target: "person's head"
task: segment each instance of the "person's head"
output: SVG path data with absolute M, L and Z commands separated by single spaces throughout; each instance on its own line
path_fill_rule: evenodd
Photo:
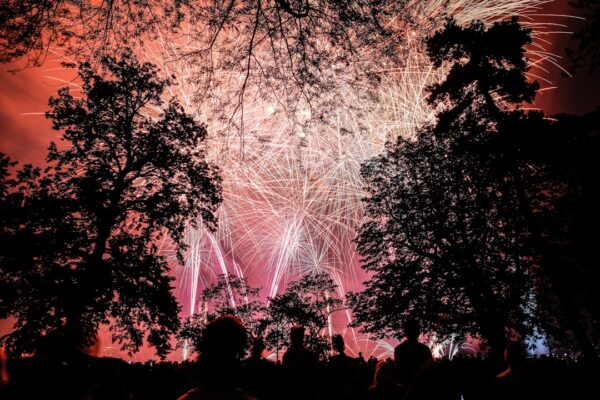
M 524 346 L 520 342 L 511 341 L 506 345 L 504 356 L 509 368 L 513 369 L 522 366 L 526 358 Z
M 337 334 L 332 337 L 332 345 L 334 350 L 340 354 L 344 352 L 345 345 L 344 340 L 342 336 L 338 334 Z
M 407 320 L 404 326 L 404 333 L 408 340 L 417 340 L 420 334 L 421 330 L 420 323 L 415 319 L 411 319 Z
M 304 341 L 305 327 L 296 325 L 291 328 L 290 333 L 290 337 L 291 347 L 303 347 L 304 345 Z
M 392 382 L 394 377 L 393 378 L 394 373 L 393 368 L 391 364 L 385 361 L 379 361 L 376 366 L 374 380 L 374 384 L 386 384 Z
M 229 361 L 240 360 L 244 355 L 247 344 L 247 333 L 242 322 L 236 317 L 231 315 L 227 315 L 218 318 L 210 322 L 205 329 L 202 336 L 201 345 L 201 350 L 202 354 L 210 358 L 220 359 L 224 361 Z

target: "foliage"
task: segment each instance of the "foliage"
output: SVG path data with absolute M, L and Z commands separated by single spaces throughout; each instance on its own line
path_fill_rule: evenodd
M 150 64 L 139 64 L 128 51 L 119 58 L 105 57 L 102 62 L 104 73 L 99 75 L 87 64 L 81 64 L 82 93 L 75 98 L 67 88 L 59 89 L 58 96 L 50 99 L 51 112 L 46 115 L 52 120 L 54 129 L 62 131 L 62 145 L 51 144 L 47 158 L 48 165 L 44 170 L 28 165 L 19 170 L 15 182 L 3 182 L 1 213 L 4 224 L 0 233 L 4 245 L 0 254 L 0 282 L 12 290 L 1 293 L 0 318 L 16 317 L 15 330 L 2 339 L 12 351 L 29 350 L 38 336 L 51 329 L 65 326 L 81 335 L 80 340 L 89 341 L 96 333 L 100 324 L 110 323 L 113 336 L 128 351 L 137 351 L 148 331 L 146 339 L 162 357 L 169 350 L 168 338 L 178 327 L 178 306 L 171 292 L 171 282 L 166 261 L 158 254 L 157 241 L 169 233 L 181 253 L 183 249 L 182 234 L 187 223 L 199 216 L 213 228 L 216 222 L 214 213 L 221 200 L 219 169 L 205 161 L 204 141 L 207 131 L 183 111 L 177 101 L 163 102 L 163 93 L 170 81 L 157 78 L 157 68 Z
M 224 315 L 233 315 L 239 318 L 244 324 L 251 334 L 256 334 L 258 328 L 259 318 L 264 311 L 264 308 L 258 297 L 260 289 L 249 286 L 246 278 L 241 278 L 235 275 L 224 275 L 222 274 L 218 276 L 216 284 L 204 289 L 200 308 L 206 311 L 206 319 L 209 321 Z
M 202 335 L 208 321 L 200 314 L 196 313 L 184 319 L 177 333 L 178 347 L 185 349 L 190 348 L 197 352 L 201 349 L 202 339 Z
M 559 115 L 538 129 L 530 140 L 522 144 L 523 151 L 538 167 L 536 173 L 529 178 L 529 198 L 534 207 L 528 221 L 532 232 L 532 243 L 536 256 L 536 267 L 533 271 L 536 281 L 535 289 L 541 314 L 540 327 L 548 336 L 549 344 L 561 348 L 575 349 L 590 357 L 596 356 L 593 338 L 597 337 L 600 297 L 596 249 L 600 240 L 597 227 L 600 222 L 600 213 L 597 206 L 600 199 L 600 193 L 597 183 L 600 178 L 600 169 L 597 161 L 600 153 L 597 131 L 600 120 L 600 110 L 581 116 Z
M 207 37 L 207 47 L 195 49 L 204 56 L 219 42 L 232 41 L 230 36 L 232 32 L 243 39 L 231 53 L 231 58 L 236 53 L 244 58 L 256 56 L 255 51 L 263 42 L 271 42 L 273 55 L 288 58 L 297 77 L 310 72 L 311 65 L 317 66 L 323 56 L 323 46 L 319 41 L 323 39 L 352 51 L 359 42 L 371 43 L 375 35 L 383 33 L 385 29 L 382 24 L 385 18 L 397 12 L 404 3 L 380 0 L 337 1 L 329 0 L 320 2 L 288 0 L 230 1 L 150 0 L 130 2 L 119 1 L 19 0 L 4 0 L 0 6 L 0 14 L 5 23 L 0 33 L 1 62 L 8 62 L 23 56 L 30 56 L 32 61 L 39 61 L 51 46 L 66 45 L 76 52 L 85 46 L 104 54 L 113 46 L 118 46 L 145 35 L 168 34 L 165 28 L 176 31 L 185 15 L 199 27 L 193 34 Z M 278 40 L 284 41 L 285 47 L 279 48 Z
M 571 59 L 572 63 L 572 69 L 575 70 L 579 68 L 587 68 L 590 74 L 594 72 L 600 65 L 600 4 L 595 0 L 572 0 L 569 3 L 583 13 L 585 20 L 581 29 L 573 34 L 572 38 L 577 44 L 575 48 L 568 48 L 567 53 Z
M 101 1 L 83 0 L 75 2 L 68 0 L 6 0 L 0 8 L 0 20 L 5 21 L 0 27 L 0 62 L 11 62 L 24 56 L 33 65 L 41 64 L 50 50 L 64 49 L 70 58 L 92 60 L 119 49 L 124 45 L 140 48 L 140 52 L 149 51 L 154 41 L 166 43 L 160 51 L 170 60 L 182 60 L 195 66 L 191 77 L 197 89 L 196 102 L 221 113 L 228 127 L 244 130 L 244 107 L 256 96 L 271 100 L 284 110 L 284 116 L 296 124 L 306 124 L 304 115 L 309 108 L 312 119 L 325 119 L 333 89 L 343 85 L 360 83 L 361 88 L 376 82 L 385 62 L 398 59 L 400 54 L 397 50 L 400 35 L 392 34 L 397 24 L 389 23 L 405 13 L 406 0 L 320 0 L 259 0 L 249 1 L 185 0 Z M 366 62 L 362 54 L 378 49 L 379 55 Z
M 25 56 L 29 64 L 40 65 L 53 47 L 65 47 L 69 54 L 77 55 L 82 50 L 90 51 L 93 55 L 102 56 L 117 51 L 124 44 L 131 42 L 131 38 L 154 32 L 160 32 L 166 27 L 175 27 L 182 16 L 184 0 L 148 0 L 138 1 L 104 0 L 99 1 L 87 0 L 3 0 L 0 5 L 0 18 L 3 22 L 0 32 L 0 62 L 11 62 Z
M 235 275 L 228 275 L 220 274 L 214 284 L 204 289 L 199 307 L 200 312 L 194 314 L 185 320 L 178 334 L 179 341 L 183 343 L 187 342 L 192 343 L 194 349 L 199 350 L 203 330 L 208 322 L 225 315 L 233 315 L 240 319 L 250 334 L 258 335 L 261 328 L 265 307 L 259 298 L 260 289 L 249 286 L 246 278 L 241 278 Z
M 204 290 L 200 307 L 201 311 L 188 318 L 183 324 L 178 336 L 181 342 L 190 341 L 195 349 L 199 348 L 203 330 L 209 321 L 223 315 L 234 315 L 240 318 L 251 334 L 263 337 L 267 348 L 277 350 L 289 347 L 289 335 L 291 327 L 298 325 L 305 326 L 307 333 L 305 340 L 307 347 L 321 354 L 328 350 L 329 343 L 324 331 L 327 326 L 331 313 L 339 309 L 342 302 L 337 296 L 337 286 L 327 274 L 310 274 L 290 283 L 283 293 L 269 299 L 266 306 L 258 299 L 259 289 L 250 287 L 245 279 L 229 275 L 219 275 L 217 282 Z
M 520 178 L 528 166 L 514 162 L 514 150 L 505 136 L 528 119 L 519 109 L 519 103 L 533 99 L 537 84 L 527 82 L 523 47 L 530 42 L 530 33 L 514 20 L 486 26 L 476 22 L 467 27 L 459 27 L 451 19 L 442 30 L 428 40 L 428 53 L 436 68 L 447 67 L 449 72 L 445 80 L 430 89 L 429 103 L 440 107 L 437 124 L 421 128 L 415 141 L 402 139 L 387 144 L 385 153 L 363 164 L 362 173 L 368 195 L 365 199 L 367 218 L 358 238 L 358 249 L 363 258 L 365 269 L 373 273 L 363 293 L 351 294 L 349 298 L 357 323 L 363 323 L 363 330 L 382 336 L 398 335 L 408 318 L 422 319 L 424 328 L 443 336 L 452 333 L 481 335 L 489 343 L 496 354 L 501 351 L 508 334 L 526 334 L 531 333 L 535 303 L 531 295 L 531 278 L 527 268 L 526 247 L 528 233 L 522 210 L 528 207 Z
M 199 68 L 197 77 L 208 95 L 220 85 L 234 88 L 230 98 L 222 99 L 226 105 L 231 104 L 235 105 L 234 113 L 243 114 L 244 98 L 250 84 L 259 91 L 262 98 L 271 97 L 290 114 L 305 111 L 310 108 L 311 113 L 319 111 L 313 104 L 337 87 L 337 75 L 343 74 L 345 83 L 366 75 L 375 79 L 371 71 L 376 69 L 373 65 L 369 66 L 361 56 L 364 50 L 382 49 L 380 57 L 369 62 L 381 66 L 384 59 L 395 58 L 397 54 L 393 49 L 398 40 L 385 40 L 391 37 L 393 25 L 388 21 L 401 13 L 407 1 L 371 0 L 340 1 L 274 0 L 239 1 L 232 0 L 225 3 L 213 1 L 194 7 L 193 18 L 195 29 L 191 35 L 203 45 L 184 52 L 184 57 L 189 57 Z M 232 82 L 231 76 L 240 77 Z
M 337 286 L 327 274 L 308 274 L 297 281 L 292 282 L 284 292 L 270 299 L 266 311 L 265 326 L 267 327 L 264 338 L 268 348 L 277 349 L 289 347 L 289 333 L 292 326 L 297 325 L 304 326 L 307 331 L 305 342 L 308 348 L 322 355 L 328 348 L 328 342 L 323 332 L 328 324 L 331 313 L 339 309 L 343 301 L 336 296 Z

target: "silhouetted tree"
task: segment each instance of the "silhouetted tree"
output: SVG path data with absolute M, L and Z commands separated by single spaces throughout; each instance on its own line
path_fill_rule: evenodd
M 263 305 L 259 298 L 260 289 L 249 286 L 246 278 L 241 278 L 235 275 L 226 275 L 222 274 L 217 277 L 217 282 L 204 290 L 200 307 L 207 312 L 206 317 L 208 321 L 224 315 L 234 315 L 242 321 L 247 330 L 251 333 L 256 334 L 257 324 L 262 312 L 264 312 Z
M 600 192 L 598 185 L 600 178 L 600 167 L 597 161 L 600 154 L 598 131 L 600 112 L 596 111 L 582 116 L 562 115 L 555 116 L 553 121 L 545 124 L 523 148 L 525 154 L 539 166 L 529 181 L 529 194 L 532 205 L 532 212 L 529 221 L 532 233 L 532 244 L 536 257 L 535 279 L 538 302 L 542 315 L 540 326 L 549 337 L 551 345 L 576 348 L 590 358 L 596 355 L 593 339 L 598 336 L 600 293 L 596 250 L 600 242 L 598 227 L 600 223 L 600 212 L 597 205 L 600 200 Z
M 56 46 L 63 47 L 69 53 L 75 55 L 81 51 L 102 55 L 123 45 L 144 34 L 157 33 L 176 26 L 182 15 L 186 1 L 174 0 L 148 0 L 140 1 L 104 0 L 99 1 L 85 0 L 76 1 L 64 0 L 1 0 L 0 5 L 0 18 L 3 22 L 0 32 L 0 62 L 10 62 L 25 56 L 29 63 L 35 65 L 42 63 L 52 47 Z
M 589 73 L 593 73 L 600 65 L 600 3 L 595 0 L 572 0 L 569 3 L 583 14 L 585 20 L 581 29 L 573 34 L 572 38 L 577 44 L 575 48 L 568 48 L 567 53 L 573 62 L 572 69 L 583 68 L 587 68 Z
M 235 275 L 228 275 L 220 274 L 216 282 L 203 290 L 198 312 L 185 320 L 178 335 L 181 342 L 191 343 L 195 350 L 199 349 L 202 333 L 207 323 L 221 316 L 234 315 L 242 321 L 248 333 L 255 335 L 260 334 L 265 307 L 259 296 L 260 289 L 249 285 L 246 278 L 241 278 Z
M 341 306 L 342 302 L 337 295 L 337 286 L 328 274 L 309 274 L 291 283 L 283 293 L 270 298 L 266 310 L 266 316 L 263 322 L 265 331 L 265 341 L 269 349 L 281 349 L 289 346 L 289 337 L 291 326 L 300 325 L 306 327 L 306 335 L 305 339 L 306 347 L 314 351 L 318 354 L 323 354 L 328 348 L 328 341 L 324 333 L 329 321 L 330 315 Z
M 10 169 L 16 167 L 16 162 L 12 161 L 4 153 L 0 153 L 0 228 L 0 235 L 2 235 L 0 239 L 4 238 L 6 232 L 6 228 L 13 217 L 9 211 L 9 198 L 13 197 L 10 193 L 11 188 L 15 185 L 16 181 L 11 178 L 11 173 Z M 3 309 L 9 306 L 8 301 L 16 296 L 16 292 L 14 287 L 9 280 L 4 279 L 0 279 L 0 302 L 0 309 Z M 3 270 L 0 265 L 0 274 Z M 8 243 L 1 245 L 4 246 Z
M 422 128 L 414 140 L 399 139 L 387 144 L 384 154 L 366 162 L 361 169 L 368 195 L 365 199 L 367 219 L 360 232 L 358 246 L 366 270 L 375 274 L 366 282 L 364 292 L 350 295 L 350 301 L 357 323 L 361 323 L 365 331 L 383 336 L 398 335 L 407 319 L 416 317 L 423 321 L 424 328 L 441 334 L 466 333 L 481 335 L 492 348 L 492 354 L 499 358 L 509 334 L 526 334 L 530 332 L 535 305 L 526 256 L 527 230 L 522 209 L 528 207 L 520 177 L 525 173 L 523 165 L 514 161 L 513 150 L 507 145 L 504 137 L 527 118 L 519 109 L 520 102 L 533 100 L 537 84 L 527 82 L 524 46 L 530 42 L 530 32 L 513 20 L 486 26 L 476 22 L 463 28 L 451 21 L 428 41 L 428 53 L 436 68 L 447 67 L 449 71 L 444 81 L 430 88 L 429 103 L 441 107 L 436 124 Z
M 36 63 L 52 46 L 65 45 L 73 50 L 98 50 L 104 52 L 111 46 L 117 46 L 145 35 L 153 36 L 159 32 L 168 33 L 168 29 L 176 31 L 185 16 L 198 28 L 193 34 L 203 35 L 208 32 L 207 46 L 193 51 L 204 53 L 213 49 L 226 35 L 234 30 L 241 40 L 236 48 L 238 55 L 244 58 L 255 56 L 255 52 L 262 42 L 269 41 L 274 44 L 279 40 L 285 40 L 284 47 L 274 46 L 271 51 L 293 61 L 298 73 L 309 72 L 310 64 L 314 67 L 320 63 L 324 48 L 318 40 L 327 40 L 351 50 L 361 41 L 372 40 L 374 35 L 384 32 L 383 19 L 400 10 L 405 2 L 384 0 L 335 1 L 329 0 L 320 2 L 288 0 L 232 1 L 150 0 L 132 2 L 108 0 L 97 1 L 83 0 L 75 2 L 64 0 L 3 0 L 0 6 L 0 15 L 4 23 L 0 31 L 0 61 L 5 62 L 27 55 Z
M 281 349 L 289 346 L 289 335 L 292 325 L 302 325 L 307 329 L 306 343 L 308 348 L 322 354 L 328 349 L 328 341 L 323 330 L 328 326 L 330 315 L 338 310 L 342 303 L 337 294 L 337 286 L 327 274 L 310 274 L 291 282 L 283 293 L 268 299 L 267 306 L 259 298 L 259 289 L 249 286 L 246 279 L 234 276 L 219 275 L 216 283 L 204 289 L 198 312 L 184 321 L 178 335 L 181 343 L 188 341 L 197 350 L 207 323 L 216 318 L 225 315 L 234 315 L 242 320 L 249 332 L 256 336 L 263 336 L 267 349 Z
M 401 35 L 391 35 L 401 25 L 389 22 L 397 17 L 407 18 L 406 0 L 323 0 L 319 1 L 293 0 L 218 1 L 166 0 L 125 1 L 121 0 L 81 0 L 76 2 L 64 0 L 4 0 L 0 6 L 0 62 L 9 62 L 25 56 L 31 64 L 38 65 L 43 62 L 50 49 L 57 47 L 73 57 L 88 60 L 113 52 L 124 45 L 143 47 L 155 41 L 165 43 L 161 49 L 169 60 L 185 60 L 194 65 L 193 80 L 197 90 L 196 100 L 221 112 L 232 128 L 243 130 L 244 110 L 254 96 L 267 97 L 282 108 L 280 116 L 290 119 L 296 124 L 308 123 L 294 114 L 310 112 L 311 119 L 323 118 L 329 108 L 324 104 L 342 80 L 344 85 L 360 82 L 360 87 L 376 82 L 385 60 L 398 60 L 400 52 L 395 51 Z M 363 53 L 377 50 L 380 54 L 365 61 Z
M 30 350 L 34 339 L 50 329 L 62 327 L 77 335 L 76 340 L 86 341 L 93 337 L 101 324 L 110 324 L 113 336 L 127 350 L 135 352 L 145 339 L 164 357 L 169 348 L 168 338 L 178 327 L 178 306 L 171 292 L 171 283 L 167 263 L 159 253 L 157 242 L 168 234 L 178 246 L 180 259 L 183 248 L 182 236 L 187 222 L 199 217 L 211 228 L 216 224 L 214 213 L 221 200 L 220 178 L 217 167 L 206 162 L 204 144 L 207 129 L 193 120 L 174 99 L 165 104 L 163 94 L 170 81 L 158 78 L 157 70 L 152 64 L 139 64 L 129 51 L 118 58 L 106 57 L 102 60 L 103 74 L 97 74 L 87 63 L 80 66 L 82 89 L 76 98 L 67 88 L 59 89 L 58 96 L 50 99 L 51 110 L 47 115 L 56 130 L 62 131 L 62 145 L 50 144 L 45 170 L 28 165 L 17 172 L 17 178 L 2 189 L 1 217 L 4 223 L 1 229 L 0 282 L 12 290 L 0 294 L 0 318 L 16 317 L 15 330 L 1 339 L 13 351 Z

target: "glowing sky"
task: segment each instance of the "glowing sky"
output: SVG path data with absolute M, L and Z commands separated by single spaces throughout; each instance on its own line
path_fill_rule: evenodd
M 47 109 L 47 99 L 68 81 L 74 78 L 75 71 L 61 71 L 56 61 L 51 61 L 38 68 L 25 69 L 14 74 L 7 72 L 12 69 L 18 68 L 19 64 L 7 65 L 0 65 L 0 150 L 21 163 L 29 163 L 42 164 L 49 142 L 58 138 L 58 133 L 51 130 L 49 121 L 42 115 Z M 548 66 L 548 74 L 543 77 L 553 82 L 557 88 L 540 94 L 534 106 L 541 108 L 549 115 L 562 112 L 581 113 L 595 109 L 600 103 L 600 91 L 588 89 L 598 87 L 598 80 L 587 77 L 582 73 L 573 78 L 563 77 L 559 68 Z M 561 0 L 545 5 L 539 14 L 574 14 L 567 4 L 567 0 Z M 564 55 L 564 48 L 569 42 L 569 34 L 554 34 L 551 39 L 553 43 L 551 51 L 559 55 Z M 547 19 L 555 23 L 564 23 L 569 26 L 568 30 L 577 30 L 578 22 L 573 19 L 553 16 L 549 17 L 539 16 L 535 22 L 543 22 Z M 562 65 L 567 66 L 569 61 L 564 61 Z M 0 323 L 0 333 L 4 324 Z

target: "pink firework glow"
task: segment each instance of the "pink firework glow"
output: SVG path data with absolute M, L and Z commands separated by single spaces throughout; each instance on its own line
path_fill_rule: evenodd
M 261 84 L 259 71 L 271 62 L 266 44 L 256 47 L 256 61 L 247 70 L 216 72 L 211 78 L 209 92 L 198 60 L 183 56 L 207 44 L 184 23 L 182 29 L 141 43 L 135 51 L 141 59 L 158 65 L 166 76 L 175 76 L 168 96 L 177 98 L 198 120 L 207 123 L 209 158 L 220 166 L 223 176 L 223 203 L 219 211 L 219 227 L 215 233 L 205 229 L 200 221 L 186 232 L 187 249 L 183 265 L 178 264 L 169 241 L 162 243 L 163 254 L 170 259 L 184 318 L 194 314 L 203 289 L 213 283 L 219 273 L 247 277 L 252 286 L 261 287 L 265 299 L 281 292 L 289 282 L 307 273 L 326 272 L 338 284 L 338 297 L 343 298 L 348 291 L 360 290 L 366 276 L 360 265 L 354 239 L 363 217 L 361 163 L 381 152 L 386 141 L 399 136 L 411 137 L 418 128 L 434 119 L 435 112 L 426 103 L 426 87 L 443 78 L 444 71 L 434 70 L 424 52 L 424 40 L 444 23 L 446 17 L 451 16 L 463 25 L 477 19 L 489 23 L 516 16 L 533 30 L 533 43 L 528 50 L 531 78 L 539 80 L 544 92 L 552 87 L 547 71 L 561 69 L 559 60 L 551 51 L 550 38 L 567 29 L 542 12 L 552 0 L 411 0 L 406 8 L 408 14 L 389 20 L 398 36 L 390 38 L 400 56 L 397 63 L 381 63 L 378 48 L 366 49 L 355 56 L 362 69 L 377 73 L 376 85 L 358 72 L 350 72 L 342 66 L 332 65 L 326 78 L 336 85 L 309 102 L 288 87 Z M 349 311 L 335 312 L 327 333 L 344 333 L 350 353 L 384 356 L 393 348 L 388 341 L 372 341 L 347 326 L 352 317 Z M 44 74 L 56 84 L 78 86 L 67 79 L 60 81 L 61 72 L 48 60 Z M 225 38 L 218 45 L 229 46 L 237 39 L 232 32 L 224 32 Z M 102 354 L 117 355 L 119 350 L 105 345 Z M 322 43 L 326 51 L 340 51 L 329 44 Z M 60 49 L 55 49 L 59 61 L 63 60 Z M 103 333 L 103 344 L 109 343 L 108 335 Z M 241 84 L 245 86 L 244 96 L 239 96 Z M 142 352 L 141 360 L 150 355 Z
M 340 298 L 348 291 L 359 290 L 365 278 L 353 240 L 362 219 L 362 184 L 359 173 L 361 162 L 381 152 L 385 141 L 398 136 L 409 137 L 422 125 L 433 120 L 435 111 L 425 103 L 426 87 L 443 78 L 443 71 L 434 71 L 424 54 L 424 39 L 441 26 L 448 15 L 462 24 L 479 19 L 488 23 L 519 15 L 522 23 L 533 28 L 534 43 L 528 50 L 531 78 L 539 80 L 546 91 L 551 84 L 544 76 L 547 68 L 560 68 L 556 57 L 547 50 L 548 36 L 561 29 L 553 24 L 535 22 L 545 1 L 533 0 L 511 1 L 413 1 L 409 18 L 388 21 L 397 26 L 402 63 L 377 66 L 380 80 L 376 88 L 359 79 L 349 79 L 347 70 L 331 68 L 336 87 L 321 97 L 319 104 L 334 105 L 323 118 L 313 104 L 297 105 L 291 112 L 281 105 L 289 90 L 275 87 L 266 95 L 256 86 L 247 87 L 241 104 L 222 101 L 235 97 L 245 77 L 244 73 L 216 77 L 211 91 L 220 95 L 206 99 L 198 93 L 204 93 L 206 82 L 196 79 L 198 66 L 180 55 L 201 47 L 201 43 L 189 39 L 186 30 L 177 38 L 165 37 L 139 48 L 139 53 L 178 79 L 170 94 L 179 98 L 186 108 L 209 126 L 211 158 L 221 166 L 224 179 L 224 202 L 220 211 L 218 232 L 211 232 L 201 227 L 188 229 L 187 242 L 189 246 L 184 265 L 173 264 L 185 316 L 193 314 L 202 289 L 211 283 L 218 274 L 233 274 L 248 278 L 251 284 L 262 288 L 264 296 L 275 296 L 291 281 L 306 273 L 327 272 L 337 284 Z M 373 345 L 346 326 L 352 318 L 349 312 L 338 312 L 328 330 L 345 333 L 351 352 L 382 355 L 387 351 L 381 343 Z M 377 49 L 370 49 L 358 56 L 366 70 L 377 55 Z M 248 73 L 251 78 L 257 71 L 251 68 Z M 165 243 L 165 254 L 169 254 L 169 245 Z M 262 62 L 269 63 L 266 54 Z

